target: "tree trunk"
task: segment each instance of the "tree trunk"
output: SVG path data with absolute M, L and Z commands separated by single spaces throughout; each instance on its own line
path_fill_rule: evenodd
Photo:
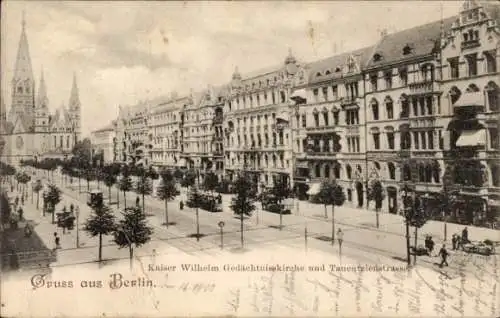
M 88 178 L 87 181 L 87 190 L 90 191 L 90 183 Z
M 280 223 L 279 228 L 281 232 L 282 229 L 282 225 L 283 227 L 282 222 L 282 215 L 283 217 L 282 212 L 283 212 L 281 206 L 280 207 Z
M 111 205 L 111 186 L 108 186 L 108 191 L 109 201 L 109 205 Z
M 143 191 L 142 196 L 142 204 L 143 212 L 144 216 L 146 214 L 145 209 L 145 200 L 144 202 L 145 195 Z
M 78 183 L 79 189 L 79 193 L 81 193 L 81 179 L 79 175 L 78 178 Z
M 119 190 L 117 187 L 117 207 L 119 208 L 120 207 L 119 202 Z
M 37 211 L 39 208 L 39 190 L 37 193 L 37 203 L 36 201 Z
M 376 227 L 379 228 L 379 208 L 376 208 Z
M 245 247 L 244 246 L 244 239 L 243 232 L 244 228 L 243 223 L 243 212 L 241 212 L 240 215 L 240 222 L 241 238 L 240 236 L 241 242 L 241 248 Z
M 123 191 L 124 197 L 124 209 L 128 208 L 127 207 L 126 202 L 126 191 Z
M 165 198 L 165 224 L 167 228 L 169 224 L 168 213 L 168 202 Z
M 56 223 L 55 222 L 55 206 L 52 205 L 52 203 L 49 205 L 51 206 L 52 214 L 52 224 Z
M 414 253 L 414 265 L 416 265 L 417 257 L 416 248 L 417 250 L 418 238 L 418 227 L 415 227 L 415 231 L 414 244 L 415 248 Z
M 324 205 L 324 210 L 325 214 L 324 218 L 325 217 L 326 220 L 327 218 L 327 205 Z
M 130 269 L 134 268 L 133 267 L 133 249 L 132 245 L 129 245 L 129 249 L 130 263 Z
M 335 217 L 334 211 L 335 213 L 335 207 L 334 209 L 335 205 L 333 203 L 332 205 L 332 237 L 331 241 L 332 243 L 330 244 L 334 245 L 335 241 L 335 220 L 334 215 Z
M 199 222 L 199 209 L 197 206 L 196 211 L 196 215 L 197 231 L 197 241 L 199 241 L 200 237 Z
M 102 260 L 102 234 L 99 234 L 99 242 L 98 257 L 98 261 L 101 262 Z

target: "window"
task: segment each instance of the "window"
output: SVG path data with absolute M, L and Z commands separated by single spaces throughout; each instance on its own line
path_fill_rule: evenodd
M 390 162 L 388 164 L 389 177 L 391 180 L 395 180 L 396 178 L 395 167 L 394 163 Z
M 347 178 L 350 179 L 352 178 L 352 169 L 350 165 L 348 165 L 350 164 L 346 165 L 346 170 Z
M 401 108 L 402 108 L 400 116 L 402 118 L 408 118 L 410 110 L 409 103 L 408 99 L 406 98 L 405 98 L 401 100 Z
M 334 169 L 334 175 L 336 179 L 340 179 L 340 164 L 335 164 Z
M 323 87 L 322 90 L 323 95 L 323 99 L 324 101 L 328 101 L 328 87 Z
M 69 148 L 70 146 L 70 138 L 71 137 L 67 136 L 66 141 L 66 148 Z
M 380 134 L 379 132 L 375 132 L 374 134 L 373 132 L 374 149 L 378 150 L 379 148 L 380 150 Z
M 416 98 L 412 98 L 413 114 L 415 117 L 418 116 L 418 99 Z
M 286 99 L 286 96 L 284 91 L 281 91 L 280 93 L 281 99 L 281 103 L 285 103 Z
M 395 149 L 395 139 L 394 132 L 387 132 L 387 137 L 388 145 L 389 149 Z
M 333 114 L 334 121 L 334 125 L 338 125 L 339 123 L 339 111 L 334 111 Z
M 384 73 L 385 88 L 387 89 L 391 89 L 392 87 L 392 72 L 390 71 L 388 71 Z
M 393 104 L 392 100 L 387 100 L 386 103 L 386 107 L 387 119 L 393 119 Z
M 332 87 L 332 91 L 333 99 L 334 100 L 338 99 L 338 87 L 337 85 L 333 85 Z
M 427 114 L 428 115 L 432 115 L 433 113 L 433 97 L 431 96 L 427 96 L 426 98 Z
M 372 108 L 373 118 L 374 120 L 378 120 L 379 118 L 379 111 L 378 102 L 375 100 L 373 100 L 372 103 Z
M 459 78 L 459 58 L 457 57 L 453 58 L 451 58 L 448 60 L 450 68 L 450 77 L 454 79 L 455 78 Z
M 486 68 L 488 73 L 496 73 L 497 71 L 497 66 L 496 62 L 495 51 L 491 51 L 489 52 L 484 52 L 484 55 L 486 59 Z
M 323 116 L 324 126 L 329 126 L 329 123 L 328 112 L 324 111 L 326 112 L 323 112 Z
M 427 132 L 428 138 L 428 149 L 434 149 L 434 133 L 433 131 L 429 131 Z
M 380 53 L 375 53 L 373 57 L 373 59 L 376 63 L 377 62 L 382 60 L 382 55 L 378 54 Z
M 420 135 L 421 139 L 422 149 L 427 149 L 427 135 L 425 131 L 420 132 L 421 136 Z
M 319 91 L 316 87 L 314 90 L 313 88 L 313 93 L 315 102 L 318 102 L 319 98 Z
M 305 128 L 307 126 L 307 122 L 306 115 L 302 115 L 302 127 Z
M 500 146 L 499 139 L 498 129 L 494 128 L 490 128 L 489 130 L 490 138 L 490 148 L 493 149 L 499 149 L 499 144 Z
M 406 150 L 410 149 L 411 147 L 411 136 L 409 132 L 407 131 L 402 131 L 401 134 L 401 146 L 400 144 L 401 149 Z
M 497 111 L 500 107 L 500 101 L 499 97 L 500 93 L 500 89 L 495 83 L 491 82 L 487 86 L 486 90 L 488 106 L 489 106 L 489 110 L 493 111 Z
M 476 76 L 477 74 L 477 53 L 473 53 L 475 54 L 472 54 L 465 56 L 467 62 L 468 68 L 468 76 Z
M 407 181 L 411 180 L 411 171 L 409 165 L 405 164 L 403 167 L 403 181 Z
M 400 68 L 399 70 L 399 74 L 400 82 L 402 86 L 407 86 L 408 82 L 408 72 L 407 68 Z
M 414 137 L 414 141 L 415 149 L 419 149 L 419 132 L 415 132 L 413 133 Z
M 274 92 L 271 93 L 272 97 L 272 103 L 275 104 L 276 104 L 276 100 Z
M 377 83 L 378 79 L 378 75 L 376 73 L 371 75 L 370 76 L 370 82 L 372 89 L 372 91 L 376 91 L 378 90 Z
M 318 127 L 319 127 L 319 115 L 320 114 L 316 113 L 314 115 L 315 126 Z
M 403 55 L 407 55 L 411 54 L 412 50 L 412 48 L 408 45 L 406 45 L 403 49 Z

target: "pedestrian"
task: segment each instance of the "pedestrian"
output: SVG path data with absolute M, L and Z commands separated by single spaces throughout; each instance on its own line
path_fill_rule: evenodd
M 24 220 L 23 215 L 24 211 L 23 211 L 22 207 L 19 207 L 18 212 L 19 218 L 21 221 Z
M 54 232 L 55 248 L 56 249 L 58 249 L 60 246 L 60 238 L 58 236 L 57 232 Z
M 468 231 L 467 227 L 465 227 L 462 232 L 462 245 L 465 244 L 469 243 L 468 236 Z
M 139 206 L 140 204 L 140 199 L 137 195 L 136 200 L 136 206 Z
M 452 250 L 456 250 L 457 248 L 457 238 L 455 234 L 453 234 L 452 237 Z
M 184 204 L 182 200 L 181 200 L 179 204 L 180 211 L 181 210 L 183 210 Z
M 25 202 L 24 197 L 24 193 L 21 197 L 21 205 L 24 205 L 24 200 Z
M 429 235 L 429 256 L 432 256 L 433 251 L 435 243 L 434 242 L 431 235 L 430 237 Z
M 17 207 L 17 206 L 19 203 L 19 198 L 17 195 L 14 202 L 16 207 Z
M 444 244 L 443 245 L 439 252 L 439 256 L 441 256 L 441 262 L 439 266 L 440 266 L 441 269 L 445 263 L 446 266 L 449 266 L 447 262 L 447 259 L 448 253 Z
M 339 245 L 340 250 L 342 247 L 343 239 L 344 235 L 343 231 L 339 228 L 337 232 L 337 238 Z

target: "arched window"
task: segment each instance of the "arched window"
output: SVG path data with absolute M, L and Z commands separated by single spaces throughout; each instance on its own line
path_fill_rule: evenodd
M 387 119 L 393 119 L 394 115 L 393 102 L 389 95 L 387 96 L 384 101 L 385 102 L 386 110 Z
M 330 178 L 330 167 L 327 163 L 324 168 L 325 178 Z
M 334 166 L 334 175 L 336 179 L 340 179 L 340 171 L 341 167 L 340 164 L 336 163 Z
M 373 118 L 373 120 L 378 120 L 379 118 L 379 107 L 378 103 L 376 99 L 372 99 L 371 103 Z
M 500 186 L 500 170 L 498 165 L 495 164 L 491 166 L 492 184 L 493 186 L 498 187 Z
M 318 178 L 321 176 L 320 167 L 320 165 L 318 164 L 316 164 L 315 169 L 315 177 Z
M 403 181 L 410 181 L 411 179 L 411 170 L 408 164 L 404 164 L 403 167 Z
M 380 164 L 379 163 L 375 161 L 373 164 L 374 164 L 374 167 L 378 170 L 382 169 L 381 168 Z
M 394 180 L 396 179 L 396 171 L 394 163 L 390 162 L 388 163 L 389 179 Z
M 403 94 L 400 98 L 401 108 L 400 118 L 408 118 L 410 110 L 409 100 L 407 96 L 408 95 Z
M 489 109 L 491 111 L 498 111 L 500 108 L 500 90 L 497 84 L 493 82 L 489 82 L 487 86 L 485 87 Z
M 480 91 L 476 84 L 471 83 L 466 90 L 467 93 L 478 92 Z
M 347 177 L 348 179 L 352 179 L 352 169 L 350 165 L 348 163 L 346 166 L 346 171 Z
M 450 89 L 449 93 L 451 102 L 453 104 L 457 102 L 461 95 L 461 91 L 455 86 L 454 86 Z
M 425 182 L 429 182 L 428 183 L 432 182 L 432 169 L 431 165 L 427 164 L 425 167 Z

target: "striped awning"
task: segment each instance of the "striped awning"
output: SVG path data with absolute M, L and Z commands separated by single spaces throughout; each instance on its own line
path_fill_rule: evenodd
M 453 106 L 454 107 L 476 106 L 484 106 L 484 97 L 482 93 L 478 92 L 474 92 L 470 93 L 467 93 L 463 94 Z
M 463 131 L 457 141 L 456 144 L 457 147 L 470 146 L 483 146 L 485 145 L 486 137 L 486 131 L 483 129 L 479 130 Z

